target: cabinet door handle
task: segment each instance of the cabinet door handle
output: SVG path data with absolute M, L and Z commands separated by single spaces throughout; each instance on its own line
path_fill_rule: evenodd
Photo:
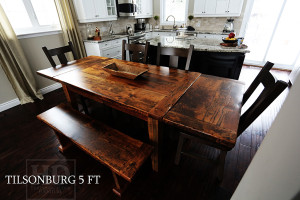
M 95 17 L 99 17 L 99 15 L 95 15 Z

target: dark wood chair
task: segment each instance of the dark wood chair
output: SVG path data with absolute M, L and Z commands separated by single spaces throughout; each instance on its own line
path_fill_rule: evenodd
M 122 60 L 126 60 L 126 51 L 129 51 L 129 59 L 130 61 L 142 63 L 147 64 L 148 57 L 149 41 L 148 43 L 147 41 L 145 45 L 141 44 L 130 44 L 126 43 L 126 40 L 123 40 L 122 43 Z
M 237 137 L 241 135 L 250 124 L 271 104 L 285 89 L 289 84 L 283 81 L 277 80 L 270 72 L 270 70 L 274 64 L 270 62 L 267 62 L 260 72 L 246 91 L 243 96 L 242 107 L 246 103 L 249 98 L 260 84 L 262 84 L 264 88 L 263 90 L 257 98 L 251 105 L 240 117 Z M 186 152 L 182 152 L 183 142 L 188 139 L 193 140 L 195 139 L 206 145 L 216 148 L 211 144 L 206 141 L 204 141 L 195 135 L 190 135 L 187 133 L 180 133 L 180 135 L 175 160 L 175 164 L 178 165 L 180 161 L 181 154 L 185 155 L 200 158 L 204 158 L 197 155 L 196 157 L 194 153 Z M 220 149 L 220 154 L 218 160 L 214 161 L 218 166 L 218 174 L 217 176 L 219 181 L 221 181 L 223 176 L 224 165 L 227 151 Z
M 169 56 L 169 63 L 168 65 L 169 67 L 178 68 L 178 65 L 179 57 L 187 58 L 184 70 L 189 70 L 189 68 L 193 51 L 194 49 L 194 45 L 190 45 L 189 49 L 176 48 L 168 47 L 161 47 L 161 43 L 158 43 L 157 50 L 156 64 L 159 65 L 161 65 L 161 57 L 162 55 Z
M 43 50 L 49 61 L 54 69 L 57 66 L 55 62 L 52 57 L 55 56 L 57 56 L 61 64 L 66 65 L 68 62 L 67 57 L 66 59 L 65 53 L 72 52 L 74 59 L 77 60 L 78 58 L 78 57 L 74 49 L 73 45 L 71 41 L 69 41 L 67 46 L 65 46 L 57 48 L 51 49 L 47 49 L 47 47 L 42 47 Z
M 62 65 L 67 65 L 68 61 L 65 55 L 65 53 L 72 52 L 72 54 L 75 60 L 79 59 L 74 49 L 73 45 L 71 41 L 69 41 L 67 46 L 60 47 L 52 49 L 48 49 L 46 46 L 42 47 L 43 50 L 45 54 L 54 69 L 57 66 L 53 58 L 53 56 L 57 56 L 59 60 Z M 80 101 L 82 106 L 85 113 L 85 114 L 89 114 L 87 104 L 86 106 L 85 100 L 81 95 L 80 97 Z

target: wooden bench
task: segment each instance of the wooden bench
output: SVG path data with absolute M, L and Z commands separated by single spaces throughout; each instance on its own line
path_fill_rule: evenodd
M 59 149 L 62 153 L 69 147 L 74 144 L 94 158 L 111 169 L 116 186 L 113 190 L 119 197 L 128 185 L 126 184 L 121 188 L 118 178 L 116 174 L 122 177 L 130 183 L 137 171 L 151 154 L 153 147 L 140 141 L 132 138 L 96 120 L 73 109 L 69 106 L 65 104 L 61 104 L 37 116 L 37 118 L 51 127 L 54 131 L 61 145 Z

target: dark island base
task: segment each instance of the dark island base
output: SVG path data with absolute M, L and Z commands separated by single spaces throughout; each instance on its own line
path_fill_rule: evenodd
M 214 52 L 198 51 L 194 51 L 192 57 L 190 67 L 190 71 L 194 71 L 206 74 L 222 77 L 234 79 L 238 80 L 242 67 L 244 61 L 245 55 L 244 53 L 230 52 Z M 150 46 L 149 51 L 149 60 L 150 64 L 156 65 L 156 46 Z M 161 66 L 167 66 L 170 64 L 168 63 L 169 59 L 168 56 L 161 56 Z M 180 58 L 178 66 L 179 69 L 184 69 L 185 64 L 186 60 L 185 58 Z

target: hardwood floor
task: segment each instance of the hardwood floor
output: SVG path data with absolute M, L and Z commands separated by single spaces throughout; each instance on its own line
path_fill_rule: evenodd
M 160 173 L 152 172 L 150 159 L 147 161 L 125 194 L 124 199 L 143 199 L 148 200 L 165 199 L 229 199 L 233 193 L 266 134 L 288 93 L 288 88 L 271 105 L 239 138 L 236 145 L 227 155 L 223 182 L 219 186 L 216 182 L 214 166 L 202 161 L 183 157 L 178 167 L 174 165 L 174 158 L 177 145 L 177 134 L 167 134 L 177 132 L 170 127 L 166 127 L 163 156 L 164 162 Z M 26 199 L 26 185 L 19 185 L 7 184 L 4 175 L 26 175 L 26 159 L 47 159 L 49 163 L 54 159 L 64 160 L 69 159 L 76 159 L 76 175 L 102 175 L 98 184 L 76 184 L 76 199 L 118 199 L 111 190 L 114 186 L 112 174 L 109 170 L 79 150 L 75 148 L 65 154 L 61 154 L 58 150 L 58 142 L 52 130 L 36 119 L 36 115 L 66 100 L 62 90 L 60 89 L 45 95 L 45 99 L 34 103 L 16 107 L 0 113 L 0 148 L 1 172 L 0 195 L 1 199 Z M 99 105 L 97 109 L 93 110 L 94 116 L 112 124 L 122 131 L 134 137 L 147 142 L 146 123 L 105 107 Z M 260 70 L 254 67 L 244 66 L 240 78 L 248 86 Z M 197 144 L 189 143 L 189 148 L 204 153 L 213 158 L 219 155 L 217 150 Z M 278 78 L 287 81 L 289 72 L 272 70 Z M 45 198 L 50 195 L 46 194 Z

